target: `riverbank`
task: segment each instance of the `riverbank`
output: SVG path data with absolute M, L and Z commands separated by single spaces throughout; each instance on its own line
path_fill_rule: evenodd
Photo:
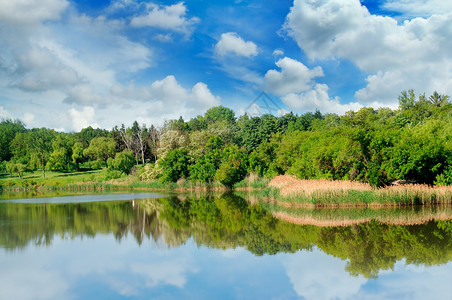
M 251 175 L 244 180 L 234 185 L 233 190 L 253 194 L 250 198 L 255 198 L 287 208 L 343 207 L 369 207 L 392 206 L 406 206 L 452 204 L 452 186 L 440 187 L 409 184 L 376 189 L 365 183 L 346 181 L 316 180 L 317 179 L 301 180 L 289 175 L 283 175 L 277 176 L 272 179 L 261 178 Z M 0 184 L 2 192 L 12 192 L 35 191 L 43 192 L 54 191 L 74 191 L 78 192 L 135 190 L 140 191 L 167 191 L 184 193 L 189 192 L 201 193 L 206 192 L 226 192 L 232 190 L 217 182 L 211 183 L 190 182 L 182 179 L 175 183 L 164 184 L 158 181 L 142 181 L 132 175 L 116 179 L 108 179 L 108 172 L 104 169 L 70 173 L 48 172 L 46 178 L 42 178 L 38 172 L 29 174 L 20 179 L 3 175 L 0 179 Z
M 3 192 L 45 191 L 92 191 L 103 190 L 107 191 L 114 190 L 162 191 L 187 192 L 191 191 L 198 192 L 226 192 L 232 190 L 218 182 L 206 183 L 186 181 L 182 179 L 177 182 L 164 184 L 158 181 L 142 181 L 136 176 L 130 175 L 115 179 L 108 179 L 108 171 L 104 169 L 68 173 L 47 171 L 46 178 L 42 178 L 42 172 L 28 173 L 21 178 L 10 176 L 6 174 L 0 174 L 0 190 Z M 246 179 L 234 185 L 233 189 L 237 190 L 260 189 L 267 187 L 269 179 L 258 178 L 255 176 L 248 176 Z

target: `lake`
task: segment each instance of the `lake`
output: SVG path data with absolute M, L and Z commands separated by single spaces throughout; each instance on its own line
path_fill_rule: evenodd
M 178 195 L 166 196 L 150 193 L 118 193 L 85 195 L 4 195 L 0 203 L 0 299 L 452 299 L 452 212 L 450 206 L 416 208 L 368 209 L 291 209 L 278 207 L 244 195 L 231 194 L 215 195 Z

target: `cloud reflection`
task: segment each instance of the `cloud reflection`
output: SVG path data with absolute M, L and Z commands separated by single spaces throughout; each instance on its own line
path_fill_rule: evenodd
M 304 251 L 293 254 L 284 258 L 283 264 L 294 289 L 298 295 L 308 299 L 341 299 L 348 298 L 358 293 L 362 285 L 367 282 L 367 279 L 360 277 L 351 277 L 345 270 L 346 261 L 341 260 L 325 254 L 317 249 L 315 249 L 311 252 Z

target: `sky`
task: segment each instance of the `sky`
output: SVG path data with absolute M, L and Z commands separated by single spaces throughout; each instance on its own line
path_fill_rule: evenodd
M 162 126 L 165 120 L 182 117 L 186 120 L 202 114 L 211 107 L 221 105 L 233 109 L 237 116 L 245 113 L 257 96 L 264 92 L 275 102 L 279 114 L 291 111 L 298 114 L 316 111 L 341 114 L 364 107 L 384 107 L 397 108 L 400 91 L 412 89 L 418 94 L 452 94 L 452 1 L 436 0 L 292 0 L 217 0 L 156 1 L 122 0 L 0 0 L 0 118 L 19 119 L 29 128 L 46 127 L 59 131 L 76 132 L 88 126 L 110 129 L 117 125 L 130 126 L 135 120 L 142 124 Z

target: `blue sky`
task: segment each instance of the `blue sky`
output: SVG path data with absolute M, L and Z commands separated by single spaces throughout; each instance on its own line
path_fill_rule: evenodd
M 390 0 L 384 1 L 332 0 L 206 1 L 202 0 L 166 1 L 113 0 L 107 1 L 36 0 L 22 1 L 0 0 L 0 118 L 19 118 L 29 127 L 46 127 L 64 131 L 77 131 L 88 126 L 107 128 L 122 124 L 130 125 L 135 119 L 141 123 L 160 125 L 166 120 L 183 116 L 185 120 L 203 113 L 212 106 L 222 105 L 234 109 L 240 116 L 261 91 L 265 91 L 282 109 L 280 113 L 290 111 L 301 113 L 318 109 L 324 113 L 342 113 L 364 107 L 397 107 L 397 97 L 401 91 L 413 88 L 418 94 L 436 91 L 452 95 L 452 2 L 439 0 Z

